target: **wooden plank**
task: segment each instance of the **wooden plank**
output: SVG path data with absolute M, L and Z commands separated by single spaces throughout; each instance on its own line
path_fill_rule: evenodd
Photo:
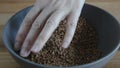
M 2 38 L 2 34 L 3 26 L 0 25 L 0 52 L 5 52 L 6 50 L 3 43 Z M 0 56 L 1 56 L 1 55 L 0 54 Z
M 36 0 L 0 0 L 0 3 L 7 3 L 5 2 L 12 3 L 22 3 L 31 2 L 31 3 L 35 1 Z
M 0 25 L 5 25 L 12 15 L 14 15 L 14 13 L 0 13 Z M 0 28 L 1 28 L 1 27 L 0 26 Z
M 120 50 L 119 50 L 112 60 L 106 65 L 105 66 L 104 68 L 120 68 Z
M 15 62 L 10 61 L 8 62 L 3 62 L 5 63 L 1 62 L 0 64 L 0 68 L 21 68 L 21 66 Z
M 32 5 L 32 3 L 28 3 L 30 2 L 26 3 L 0 3 L 0 13 L 14 13 L 28 6 Z
M 119 14 L 120 11 L 119 6 L 120 6 L 119 2 L 117 3 L 118 2 L 114 3 L 110 3 L 104 2 L 99 3 L 95 2 L 91 3 L 93 2 L 86 2 L 88 3 L 99 7 L 107 11 L 117 18 L 118 21 L 120 21 L 120 12 Z M 11 9 L 8 9 L 8 10 L 4 8 L 0 8 L 0 20 L 1 18 L 0 22 L 2 23 L 6 23 L 9 18 L 15 13 L 20 10 L 26 7 L 27 6 L 31 5 L 30 4 L 22 6 L 21 7 L 20 3 L 18 8 L 14 6 L 16 5 L 14 4 L 15 5 L 9 4 L 7 5 L 12 7 L 12 11 Z M 112 7 L 113 8 L 110 7 L 111 5 Z M 116 10 L 117 10 L 117 11 L 116 12 Z
M 21 2 L 19 3 L 19 2 L 17 2 L 15 3 L 13 2 L 13 3 L 5 2 L 5 3 L 2 3 L 0 2 L 0 13 L 11 13 L 11 12 L 16 12 L 16 11 L 19 11 L 20 9 L 22 9 L 33 4 L 33 2 L 26 2 L 26 3 L 23 2 L 23 3 Z M 87 3 L 93 3 L 93 4 L 96 4 L 97 7 L 97 4 L 100 4 L 100 6 L 103 6 L 101 5 L 102 3 L 106 3 L 108 5 L 109 4 L 110 7 L 111 5 L 116 5 L 118 8 L 119 6 L 117 6 L 118 4 L 115 4 L 115 3 L 120 3 L 120 1 L 118 2 L 117 1 L 114 1 L 115 3 L 112 2 L 97 2 L 96 0 L 95 2 L 91 2 L 91 1 L 86 1 Z M 99 6 L 99 5 L 98 5 Z
M 36 0 L 0 0 L 0 3 L 4 3 L 7 2 L 11 3 L 12 1 L 12 3 L 23 2 L 21 3 L 26 2 L 34 2 Z M 120 0 L 87 0 L 85 1 L 92 2 L 116 2 L 120 1 Z
M 21 68 L 19 64 L 17 64 L 15 60 L 7 53 L 9 52 L 5 52 L 1 53 L 0 51 L 0 68 Z
M 2 32 L 2 30 L 5 24 L 12 15 L 22 9 L 28 6 L 33 4 L 35 0 L 0 0 L 0 68 L 21 68 L 20 65 L 18 65 L 15 61 L 10 55 L 7 51 L 6 48 L 5 48 L 1 38 Z M 119 9 L 120 5 L 120 0 L 86 0 L 87 3 L 97 6 L 107 11 L 117 18 L 118 21 L 120 21 L 120 13 L 119 15 L 120 11 L 120 7 Z M 120 68 L 120 48 L 119 50 L 115 56 L 104 68 Z

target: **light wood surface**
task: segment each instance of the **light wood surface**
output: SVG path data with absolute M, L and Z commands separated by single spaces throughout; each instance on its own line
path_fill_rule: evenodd
M 5 48 L 3 43 L 1 37 L 2 30 L 5 24 L 12 15 L 18 11 L 28 6 L 33 4 L 34 0 L 0 0 L 0 68 L 22 68 L 18 65 L 20 64 L 17 64 L 7 51 Z M 120 23 L 120 0 L 86 0 L 87 3 L 97 6 L 107 11 L 113 15 L 115 18 L 116 16 L 116 18 Z M 119 50 L 112 60 L 106 65 L 105 66 L 104 68 L 120 68 L 120 48 Z

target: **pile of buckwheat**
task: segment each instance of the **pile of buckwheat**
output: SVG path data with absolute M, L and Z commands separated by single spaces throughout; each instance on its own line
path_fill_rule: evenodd
M 33 54 L 31 53 L 29 57 L 27 57 L 28 60 L 41 64 L 53 66 L 72 66 L 84 64 L 92 62 L 100 58 L 101 54 L 101 53 L 98 49 L 97 45 L 98 39 L 97 34 L 95 30 L 95 29 L 88 24 L 87 24 L 85 19 L 84 18 L 80 18 L 78 22 L 78 23 L 74 37 L 70 45 L 67 49 L 65 49 L 61 47 L 61 43 L 63 40 L 65 32 L 65 28 L 66 20 L 62 21 L 59 26 L 55 31 L 51 37 L 47 42 L 44 48 L 37 54 Z

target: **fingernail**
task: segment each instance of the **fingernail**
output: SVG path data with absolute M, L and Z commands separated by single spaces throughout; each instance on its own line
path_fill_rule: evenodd
M 39 52 L 39 48 L 35 46 L 33 46 L 31 50 L 33 53 L 38 53 Z
M 15 42 L 15 44 L 14 48 L 16 51 L 20 50 L 20 48 L 21 44 L 19 42 Z
M 23 57 L 27 57 L 30 53 L 30 51 L 25 50 L 21 50 L 20 55 Z
M 42 45 L 38 46 L 40 45 L 33 45 L 33 47 L 31 49 L 32 52 L 35 53 L 39 53 L 40 49 L 41 51 L 43 47 Z
M 63 48 L 68 48 L 68 45 L 65 41 L 62 45 Z

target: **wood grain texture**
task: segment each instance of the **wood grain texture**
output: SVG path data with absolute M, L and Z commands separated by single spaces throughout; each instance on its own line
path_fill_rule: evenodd
M 18 65 L 20 64 L 17 64 L 7 51 L 5 48 L 1 38 L 2 32 L 2 30 L 5 24 L 11 16 L 20 10 L 24 8 L 33 4 L 35 0 L 0 0 L 0 68 L 22 68 Z M 107 11 L 113 15 L 115 18 L 116 16 L 116 18 L 120 23 L 120 0 L 86 0 L 87 3 L 97 6 Z M 112 60 L 106 65 L 105 66 L 104 68 L 120 68 L 120 50 L 119 50 Z

